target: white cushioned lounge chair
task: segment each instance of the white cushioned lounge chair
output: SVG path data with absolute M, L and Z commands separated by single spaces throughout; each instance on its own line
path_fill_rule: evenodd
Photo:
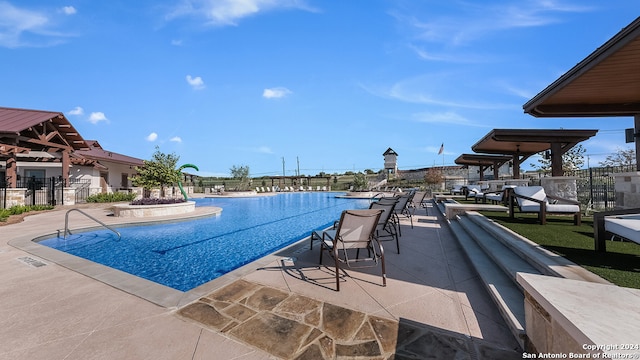
M 542 186 L 516 186 L 511 193 L 512 198 L 509 203 L 510 211 L 510 217 L 514 217 L 514 206 L 516 202 L 521 212 L 526 213 L 538 213 L 538 219 L 542 225 L 546 224 L 546 214 L 550 213 L 563 214 L 570 214 L 574 215 L 574 225 L 581 225 L 581 211 L 579 203 L 576 201 L 560 198 L 555 196 L 547 195 Z

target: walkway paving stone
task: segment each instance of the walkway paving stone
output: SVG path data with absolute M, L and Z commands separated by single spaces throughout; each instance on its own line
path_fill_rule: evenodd
M 212 330 L 221 332 L 281 359 L 427 359 L 477 359 L 479 354 L 482 359 L 517 359 L 522 355 L 514 351 L 495 348 L 481 340 L 473 339 L 454 333 L 449 333 L 415 322 L 390 320 L 292 293 L 287 293 L 277 289 L 243 280 L 238 280 L 178 310 L 177 314 Z

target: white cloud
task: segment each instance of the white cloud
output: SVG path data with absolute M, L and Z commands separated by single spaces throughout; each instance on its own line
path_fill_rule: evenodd
M 204 82 L 201 77 L 197 76 L 198 77 L 193 77 L 190 75 L 186 75 L 186 80 L 192 88 L 196 90 L 200 90 L 205 88 Z
M 146 138 L 146 140 L 152 142 L 156 140 L 158 136 L 158 134 L 154 132 L 150 133 Z
M 54 25 L 49 14 L 44 11 L 35 11 L 24 8 L 17 7 L 8 2 L 0 0 L 0 46 L 9 48 L 24 47 L 29 46 L 33 47 L 52 46 L 63 42 L 64 38 L 71 36 L 53 29 Z
M 108 119 L 103 112 L 92 112 L 89 117 L 89 122 L 93 123 L 91 124 L 96 124 L 102 121 L 108 122 Z
M 191 17 L 204 18 L 207 24 L 221 26 L 236 25 L 240 19 L 269 11 L 281 9 L 295 9 L 315 12 L 317 10 L 309 6 L 302 0 L 184 0 L 167 15 L 166 19 L 170 20 L 182 17 Z
M 276 98 L 282 98 L 292 94 L 292 93 L 293 92 L 286 88 L 282 87 L 277 87 L 273 88 L 270 88 L 264 89 L 262 96 L 265 98 L 269 99 Z
M 78 106 L 68 112 L 69 115 L 80 116 L 84 114 L 84 109 L 81 107 Z
M 77 10 L 72 6 L 64 6 L 61 10 L 64 14 L 68 15 L 72 15 L 77 13 Z
M 176 142 L 181 143 L 182 141 L 182 139 L 178 136 L 174 136 L 176 137 L 173 137 L 169 140 L 172 142 Z
M 261 146 L 257 148 L 257 152 L 262 153 L 269 154 L 273 154 L 273 152 L 271 148 L 266 146 Z
M 183 41 L 181 40 L 173 39 L 175 40 L 171 40 L 171 45 L 176 46 L 181 46 L 183 45 Z
M 397 12 L 391 13 L 399 22 L 410 25 L 417 33 L 417 38 L 424 41 L 454 45 L 466 44 L 490 34 L 516 28 L 535 27 L 544 26 L 562 21 L 557 15 L 563 13 L 574 13 L 591 11 L 595 9 L 587 6 L 566 4 L 560 1 L 543 1 L 516 2 L 510 5 L 501 2 L 493 4 L 480 3 L 476 4 L 468 2 L 463 11 L 438 17 L 429 17 L 429 21 L 423 21 L 419 19 L 420 15 L 405 15 Z

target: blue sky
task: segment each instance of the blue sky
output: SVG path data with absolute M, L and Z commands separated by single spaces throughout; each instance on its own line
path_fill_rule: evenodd
M 285 175 L 329 173 L 383 168 L 383 152 L 390 147 L 397 151 L 400 170 L 440 165 L 452 165 L 459 154 L 472 152 L 470 147 L 493 128 L 598 129 L 598 135 L 583 143 L 591 167 L 618 149 L 631 148 L 624 141 L 624 129 L 633 126 L 633 118 L 539 119 L 523 113 L 522 105 L 640 15 L 640 3 L 636 0 L 516 0 L 512 1 L 368 0 L 138 0 L 134 1 L 50 0 L 0 1 L 0 106 L 47 110 L 63 112 L 86 140 L 98 140 L 106 150 L 149 160 L 157 145 L 162 152 L 180 155 L 180 163 L 196 164 L 202 176 L 227 176 L 232 166 L 249 166 L 252 176 L 273 175 Z M 522 164 L 527 169 L 533 158 Z M 443 143 L 443 156 L 437 153 Z

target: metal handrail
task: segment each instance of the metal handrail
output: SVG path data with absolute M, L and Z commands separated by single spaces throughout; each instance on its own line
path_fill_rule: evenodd
M 73 211 L 76 211 L 82 214 L 98 223 L 109 230 L 113 232 L 118 236 L 118 240 L 122 239 L 121 238 L 121 234 L 117 231 L 104 223 L 83 211 L 79 209 L 71 209 L 66 212 L 65 217 L 64 239 L 66 239 L 67 233 L 71 234 L 68 228 L 68 221 L 69 213 Z

